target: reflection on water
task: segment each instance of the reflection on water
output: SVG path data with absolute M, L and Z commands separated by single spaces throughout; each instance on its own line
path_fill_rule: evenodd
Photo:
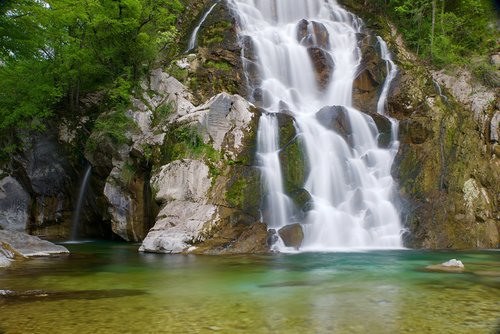
M 14 290 L 19 296 L 0 297 L 0 333 L 296 333 L 497 333 L 500 316 L 500 252 L 462 252 L 395 251 L 354 253 L 319 253 L 221 257 L 143 254 L 137 253 L 135 245 L 102 243 L 70 244 L 71 255 L 47 259 L 35 259 L 0 272 L 0 290 Z M 443 262 L 452 258 L 460 258 L 468 271 L 460 274 L 435 273 L 422 270 L 428 265 Z

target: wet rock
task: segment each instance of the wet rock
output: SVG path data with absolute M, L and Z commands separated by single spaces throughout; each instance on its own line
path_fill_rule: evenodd
M 297 135 L 297 132 L 295 126 L 295 121 L 294 117 L 287 113 L 280 112 L 276 114 L 272 114 L 271 117 L 276 117 L 278 125 L 279 133 L 279 147 L 282 148 L 294 140 Z
M 17 253 L 25 257 L 49 256 L 53 254 L 66 254 L 70 252 L 65 247 L 51 243 L 51 242 L 20 232 L 0 230 L 0 243 L 7 244 L 13 253 Z
M 299 210 L 303 213 L 305 213 L 313 209 L 312 205 L 313 205 L 312 197 L 310 193 L 306 190 L 302 188 L 297 190 L 290 194 L 291 199 L 293 200 L 298 210 Z
M 392 137 L 392 124 L 390 120 L 386 117 L 382 115 L 375 112 L 376 113 L 366 113 L 374 123 L 378 134 L 377 140 L 380 147 L 385 148 L 389 147 Z
M 213 226 L 213 230 L 211 238 L 205 240 L 195 245 L 190 251 L 191 253 L 198 254 L 218 255 L 229 254 L 248 254 L 265 253 L 269 252 L 269 247 L 267 243 L 268 236 L 267 227 L 264 223 L 254 223 L 249 225 L 239 224 L 231 224 L 228 219 L 223 219 Z
M 304 236 L 303 230 L 301 224 L 295 224 L 287 225 L 278 230 L 278 233 L 284 243 L 286 247 L 294 247 L 295 249 L 299 249 L 302 243 Z
M 269 229 L 268 232 L 266 242 L 267 246 L 270 248 L 275 245 L 279 238 L 275 229 Z
M 320 48 L 314 47 L 308 48 L 308 53 L 311 59 L 317 82 L 321 90 L 325 89 L 329 84 L 332 76 L 335 69 L 335 64 L 331 55 Z
M 304 19 L 298 23 L 297 28 L 297 40 L 303 45 L 307 47 L 318 47 L 327 50 L 331 49 L 329 34 L 325 26 L 321 23 L 313 21 L 311 22 Z
M 346 108 L 341 106 L 326 106 L 316 113 L 316 117 L 321 124 L 327 128 L 332 130 L 339 134 L 347 142 L 351 141 L 350 137 L 352 136 L 352 130 L 349 119 L 348 112 Z
M 304 149 L 303 141 L 300 137 L 296 137 L 279 151 L 279 157 L 282 170 L 283 184 L 286 192 L 291 193 L 302 188 L 305 182 L 307 174 L 307 161 Z
M 108 203 L 108 212 L 111 218 L 111 225 L 112 231 L 126 241 L 137 242 L 143 240 L 152 224 L 150 190 L 146 172 L 138 172 L 133 175 L 126 176 L 127 180 L 123 180 L 124 168 L 127 173 L 134 173 L 126 170 L 132 167 L 126 166 L 121 168 L 115 168 L 107 179 L 104 188 L 103 193 Z
M 18 181 L 11 176 L 7 176 L 0 179 L 0 228 L 7 230 L 22 231 L 26 229 L 30 214 L 29 210 L 31 199 L 29 195 Z

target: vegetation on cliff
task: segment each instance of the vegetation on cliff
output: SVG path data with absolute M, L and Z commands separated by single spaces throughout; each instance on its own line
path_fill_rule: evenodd
M 25 0 L 21 1 L 3 1 L 0 5 L 0 139 L 2 152 L 7 153 L 15 148 L 16 130 L 40 128 L 47 117 L 60 113 L 79 113 L 82 97 L 89 93 L 101 90 L 107 91 L 105 102 L 108 108 L 129 102 L 129 94 L 142 75 L 149 72 L 158 55 L 174 47 L 173 42 L 176 36 L 176 20 L 183 7 L 178 0 L 162 0 L 158 1 L 144 0 L 87 0 L 83 1 L 65 0 L 51 0 L 45 1 Z
M 381 16 L 386 16 L 397 25 L 398 29 L 403 35 L 409 47 L 420 57 L 439 67 L 452 65 L 469 66 L 478 77 L 486 83 L 492 86 L 499 84 L 494 68 L 489 64 L 489 55 L 495 52 L 498 47 L 499 30 L 498 23 L 498 12 L 494 6 L 493 1 L 485 0 L 376 0 L 369 3 L 371 10 Z

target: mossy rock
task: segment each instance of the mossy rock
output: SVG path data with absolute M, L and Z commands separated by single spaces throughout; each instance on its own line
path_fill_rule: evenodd
M 272 114 L 271 117 L 276 117 L 277 119 L 279 135 L 279 146 L 281 149 L 293 141 L 297 134 L 294 123 L 295 121 L 294 117 L 289 114 L 285 113 L 279 113 L 275 114 Z
M 279 157 L 282 170 L 283 184 L 285 192 L 289 194 L 302 188 L 305 182 L 307 175 L 307 164 L 305 155 L 303 149 L 304 146 L 303 141 L 300 137 L 297 137 L 280 150 Z
M 228 181 L 225 195 L 228 205 L 233 208 L 238 209 L 252 216 L 257 220 L 260 215 L 261 193 L 260 176 L 260 172 L 256 167 L 242 166 L 232 166 L 231 176 Z

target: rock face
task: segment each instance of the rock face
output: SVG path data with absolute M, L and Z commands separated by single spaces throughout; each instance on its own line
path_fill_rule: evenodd
M 3 229 L 15 231 L 23 231 L 26 229 L 30 215 L 29 209 L 31 200 L 29 195 L 18 181 L 11 176 L 6 176 L 0 180 L 0 227 Z
M 32 236 L 25 233 L 19 232 L 0 230 L 0 243 L 5 251 L 0 251 L 8 257 L 13 258 L 16 256 L 28 257 L 45 256 L 56 254 L 66 254 L 70 252 L 66 248 L 41 239 L 35 236 Z
M 42 132 L 28 132 L 23 134 L 24 140 L 18 151 L 4 167 L 4 173 L 0 177 L 0 226 L 5 229 L 19 231 L 28 231 L 33 234 L 46 236 L 52 238 L 63 238 L 69 233 L 75 186 L 73 181 L 76 177 L 75 169 L 70 163 L 67 157 L 67 152 L 54 134 L 50 125 L 47 125 L 47 129 Z
M 140 251 L 149 252 L 174 253 L 189 252 L 208 254 L 219 254 L 263 251 L 267 249 L 266 241 L 267 231 L 262 234 L 262 224 L 253 224 L 258 220 L 259 196 L 259 180 L 254 178 L 252 163 L 253 159 L 252 144 L 255 137 L 257 114 L 255 108 L 240 96 L 222 93 L 170 123 L 170 133 L 176 133 L 168 144 L 170 151 L 166 156 L 178 158 L 157 168 L 151 179 L 151 186 L 155 194 L 155 199 L 161 208 L 154 225 L 140 247 Z M 181 152 L 176 151 L 177 144 L 182 148 Z M 183 134 L 190 134 L 187 138 Z
M 389 100 L 389 112 L 400 120 L 400 137 L 401 145 L 393 172 L 399 180 L 405 207 L 405 218 L 409 232 L 405 237 L 407 246 L 421 248 L 497 248 L 499 243 L 500 217 L 498 191 L 500 187 L 500 161 L 495 153 L 495 143 L 490 137 L 491 120 L 495 118 L 495 105 L 487 101 L 495 98 L 495 93 L 473 82 L 472 77 L 460 71 L 453 76 L 438 72 L 430 72 L 415 63 L 415 59 L 405 48 L 400 38 L 395 38 L 395 44 L 399 58 L 399 75 Z M 444 96 L 439 96 L 434 87 L 433 80 L 441 84 Z

